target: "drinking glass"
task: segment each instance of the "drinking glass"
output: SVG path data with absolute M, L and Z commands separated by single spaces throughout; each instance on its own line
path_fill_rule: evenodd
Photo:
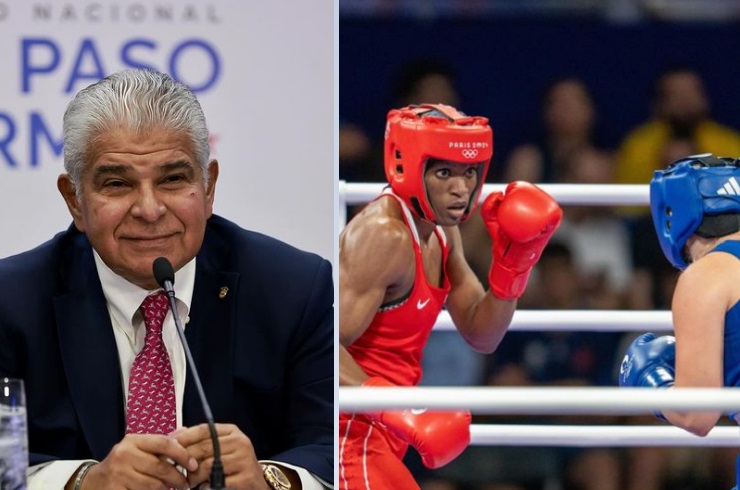
M 24 385 L 22 379 L 8 378 L 0 378 L 0 490 L 26 490 L 26 473 L 28 465 L 27 423 Z

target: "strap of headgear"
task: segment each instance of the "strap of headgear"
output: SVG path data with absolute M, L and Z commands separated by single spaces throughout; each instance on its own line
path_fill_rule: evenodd
M 412 106 L 415 114 L 420 117 L 433 117 L 439 114 L 443 116 L 451 122 L 460 125 L 465 125 L 480 121 L 485 118 L 479 117 L 471 117 L 451 106 L 440 104 L 421 104 Z

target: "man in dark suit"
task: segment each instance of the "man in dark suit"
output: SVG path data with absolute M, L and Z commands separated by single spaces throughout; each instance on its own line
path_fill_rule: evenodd
M 27 396 L 31 474 L 28 487 L 78 490 L 132 488 L 190 488 L 208 481 L 214 453 L 193 378 L 187 374 L 184 351 L 167 304 L 151 319 L 152 303 L 162 292 L 151 271 L 154 258 L 165 257 L 174 265 L 177 308 L 217 426 L 227 486 L 234 489 L 320 489 L 331 485 L 333 470 L 333 289 L 329 262 L 269 237 L 248 231 L 212 213 L 219 163 L 209 159 L 208 132 L 201 107 L 191 91 L 165 74 L 133 69 L 112 75 L 80 92 L 70 104 L 64 116 L 65 171 L 57 183 L 75 224 L 38 248 L 0 261 L 0 376 L 24 378 Z M 152 401 L 142 413 L 139 408 L 143 399 Z

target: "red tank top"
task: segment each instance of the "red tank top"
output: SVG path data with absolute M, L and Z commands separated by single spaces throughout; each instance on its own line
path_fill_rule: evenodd
M 367 330 L 347 350 L 368 376 L 380 376 L 397 385 L 404 386 L 412 386 L 418 384 L 422 377 L 421 366 L 422 352 L 430 333 L 445 302 L 450 289 L 449 280 L 446 273 L 446 265 L 449 253 L 449 248 L 442 228 L 438 226 L 434 230 L 442 250 L 442 259 L 443 283 L 441 288 L 430 285 L 425 275 L 418 233 L 411 212 L 402 200 L 388 188 L 377 199 L 388 196 L 396 199 L 402 208 L 404 221 L 412 235 L 415 257 L 415 274 L 413 287 L 407 296 L 391 304 L 383 305 L 376 314 Z

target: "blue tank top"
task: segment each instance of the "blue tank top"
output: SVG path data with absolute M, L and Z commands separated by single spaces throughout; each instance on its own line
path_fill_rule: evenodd
M 725 317 L 724 340 L 724 385 L 727 387 L 740 387 L 740 301 L 731 307 L 726 313 Z M 740 260 L 740 241 L 734 240 L 724 242 L 715 247 L 710 253 L 715 252 L 723 252 L 731 254 Z M 740 410 L 729 413 L 730 417 L 734 419 L 740 423 L 736 416 L 740 414 Z

